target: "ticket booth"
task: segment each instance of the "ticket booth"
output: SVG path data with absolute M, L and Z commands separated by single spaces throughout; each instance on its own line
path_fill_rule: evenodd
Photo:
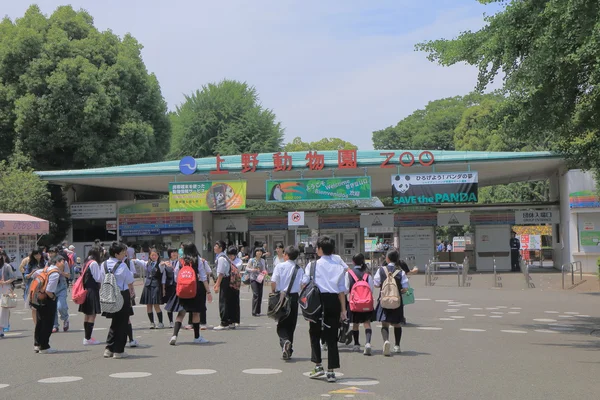
M 361 251 L 361 242 L 360 215 L 356 213 L 346 214 L 348 213 L 331 214 L 331 209 L 326 213 L 319 213 L 319 236 L 327 235 L 335 240 L 335 252 L 341 256 L 346 262 L 350 262 L 353 255 Z

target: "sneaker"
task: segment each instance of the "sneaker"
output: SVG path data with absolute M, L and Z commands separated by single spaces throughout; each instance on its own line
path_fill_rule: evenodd
M 156 326 L 153 322 L 152 324 L 151 322 L 149 330 L 150 329 L 156 329 Z
M 39 346 L 34 346 L 33 350 L 34 350 L 35 353 L 39 353 L 40 349 Z
M 328 351 L 328 347 L 326 343 L 321 343 L 321 350 L 324 351 Z
M 200 330 L 206 330 L 208 329 L 207 325 L 201 325 L 200 328 Z
M 10 323 L 8 326 L 3 328 L 3 332 L 9 332 L 10 330 Z
M 58 327 L 54 327 L 52 330 L 52 333 L 56 333 L 60 330 L 59 329 Z
M 229 324 L 229 329 L 235 330 L 237 326 L 238 325 L 234 323 L 230 325 Z
M 139 345 L 138 341 L 134 339 L 135 340 L 130 341 L 127 345 L 129 346 L 127 347 L 133 348 L 137 347 Z
M 63 327 L 63 332 L 67 332 L 69 329 L 69 321 L 65 321 Z
M 289 360 L 291 356 L 291 351 L 292 343 L 288 340 L 287 339 L 284 343 L 283 348 L 283 352 L 282 356 L 283 360 Z
M 83 344 L 84 346 L 91 345 L 96 345 L 100 343 L 99 341 L 93 338 L 91 338 L 88 340 L 84 338 L 83 340 Z
M 315 368 L 310 372 L 309 377 L 309 378 L 314 379 L 320 378 L 321 376 L 325 375 L 325 372 L 322 366 L 315 366 Z
M 394 345 L 393 352 L 393 353 L 398 354 L 402 353 L 401 352 L 400 346 L 396 345 L 395 347 Z
M 198 344 L 202 344 L 209 343 L 209 341 L 203 337 L 201 336 L 199 337 L 194 339 L 193 342 L 193 343 Z
M 58 350 L 54 348 L 50 348 L 43 350 L 39 350 L 39 353 L 42 354 L 54 354 L 58 352 Z
M 192 330 L 193 328 L 193 326 L 191 325 L 187 325 L 183 328 L 186 330 Z
M 114 354 L 114 353 L 107 349 L 105 349 L 103 356 L 105 358 L 112 358 Z
M 371 354 L 371 344 L 369 343 L 367 343 L 364 348 L 364 350 L 363 354 L 367 356 L 370 356 Z
M 5 337 L 4 333 L 0 332 L 0 338 L 4 338 Z
M 352 349 L 353 352 L 360 352 L 360 345 L 354 345 Z
M 164 329 L 164 325 L 163 323 L 159 323 L 157 327 L 157 329 Z
M 113 355 L 113 359 L 120 359 L 127 358 L 130 356 L 126 353 L 125 352 L 121 353 L 114 353 Z
M 230 328 L 228 326 L 224 326 L 220 325 L 215 327 L 214 326 L 214 330 L 220 331 L 222 330 L 226 330 Z
M 172 336 L 169 342 L 170 345 L 174 346 L 176 345 L 177 337 L 178 336 Z
M 169 328 L 173 328 L 174 326 L 173 322 L 170 322 L 169 324 Z
M 385 341 L 383 347 L 383 354 L 384 356 L 388 356 L 392 355 L 390 353 L 391 345 L 389 341 Z
M 328 372 L 327 371 L 326 377 L 327 381 L 331 383 L 335 383 L 337 380 L 334 372 L 332 371 Z

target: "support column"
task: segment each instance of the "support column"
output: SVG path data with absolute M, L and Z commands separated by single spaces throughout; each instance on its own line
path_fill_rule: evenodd
M 215 240 L 213 226 L 213 217 L 211 211 L 202 211 L 198 212 L 193 212 L 193 224 L 195 235 L 195 243 L 202 257 L 212 262 L 214 258 L 213 249 L 213 245 Z

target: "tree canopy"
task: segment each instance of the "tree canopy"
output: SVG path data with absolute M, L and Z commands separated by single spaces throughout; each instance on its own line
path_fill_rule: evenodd
M 256 152 L 276 152 L 281 150 L 283 141 L 283 129 L 272 111 L 264 108 L 260 103 L 256 89 L 246 83 L 229 80 L 225 80 L 216 84 L 212 83 L 204 86 L 199 90 L 185 98 L 185 102 L 177 107 L 176 112 L 171 114 L 173 133 L 170 156 L 174 158 L 178 158 L 187 155 L 197 157 L 215 156 L 215 154 L 228 155 Z
M 140 53 L 142 47 L 129 33 L 121 39 L 110 31 L 99 32 L 94 26 L 92 17 L 86 11 L 75 11 L 69 6 L 61 6 L 49 17 L 44 16 L 37 6 L 31 6 L 22 18 L 12 21 L 6 17 L 0 24 L 0 154 L 4 159 L 13 152 L 16 142 L 21 144 L 20 150 L 30 158 L 34 169 L 70 169 L 132 163 L 162 159 L 168 150 L 164 144 L 170 141 L 170 124 L 166 113 L 167 109 L 156 77 L 147 72 Z
M 501 110 L 505 131 L 514 137 L 528 137 L 532 142 L 547 143 L 567 157 L 573 164 L 583 168 L 598 168 L 600 164 L 600 65 L 598 61 L 600 50 L 600 3 L 596 0 L 479 0 L 483 3 L 503 3 L 503 10 L 486 18 L 486 25 L 477 32 L 463 32 L 454 39 L 440 39 L 417 44 L 416 49 L 429 53 L 428 59 L 445 66 L 466 62 L 479 68 L 478 91 L 486 88 L 502 73 L 506 98 Z
M 305 151 L 317 151 L 340 150 L 350 150 L 359 149 L 356 145 L 338 138 L 325 138 L 318 141 L 310 142 L 304 142 L 300 137 L 296 137 L 289 143 L 284 146 L 283 150 L 288 152 Z

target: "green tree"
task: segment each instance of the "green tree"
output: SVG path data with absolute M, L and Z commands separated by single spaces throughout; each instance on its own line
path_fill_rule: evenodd
M 229 80 L 225 80 L 216 84 L 211 83 L 187 97 L 184 103 L 176 108 L 176 112 L 170 115 L 173 128 L 173 138 L 170 155 L 173 159 L 187 155 L 197 157 L 203 157 L 212 156 L 216 154 L 227 155 L 256 152 L 276 152 L 281 150 L 283 139 L 283 130 L 275 115 L 271 110 L 263 108 L 259 101 L 256 89 L 246 83 Z
M 44 16 L 37 6 L 31 6 L 22 18 L 12 21 L 6 18 L 0 23 L 0 139 L 2 143 L 0 154 L 5 157 L 12 152 L 17 141 L 21 142 L 23 152 L 29 156 L 35 169 L 69 169 L 162 160 L 169 148 L 163 144 L 170 141 L 170 125 L 166 113 L 167 109 L 156 76 L 148 74 L 140 54 L 142 47 L 129 33 L 121 39 L 110 31 L 100 32 L 94 27 L 91 15 L 84 11 L 75 11 L 69 6 L 60 7 L 49 17 Z
M 288 152 L 309 151 L 318 151 L 341 150 L 350 150 L 359 149 L 356 145 L 338 138 L 325 138 L 318 141 L 310 142 L 304 142 L 300 137 L 296 137 L 289 143 L 284 146 L 283 150 Z
M 574 164 L 583 168 L 600 168 L 600 135 L 598 121 L 600 114 L 600 65 L 598 61 L 600 49 L 599 30 L 600 4 L 597 0 L 480 0 L 481 3 L 501 3 L 503 9 L 494 15 L 486 17 L 487 24 L 477 32 L 468 31 L 451 40 L 441 39 L 417 44 L 416 49 L 429 53 L 428 59 L 445 66 L 466 62 L 479 68 L 477 89 L 481 90 L 487 87 L 502 73 L 506 98 L 503 108 L 505 130 L 514 137 L 529 137 L 532 142 L 547 142 L 563 154 Z

